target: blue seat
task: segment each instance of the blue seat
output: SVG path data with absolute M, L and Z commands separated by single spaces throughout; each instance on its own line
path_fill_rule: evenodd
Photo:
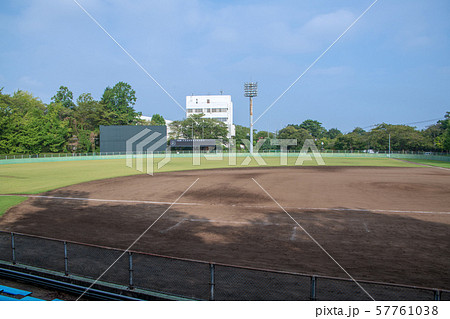
M 45 300 L 33 297 L 27 296 L 19 300 L 22 301 L 45 301 Z
M 1 291 L 8 294 L 13 295 L 18 295 L 27 296 L 31 294 L 31 292 L 26 291 L 18 289 L 5 286 L 1 285 L 0 286 L 0 291 Z
M 51 300 L 54 301 L 65 301 L 60 299 L 54 298 L 56 299 Z
M 17 301 L 19 300 L 14 298 L 1 295 L 0 296 L 0 301 Z

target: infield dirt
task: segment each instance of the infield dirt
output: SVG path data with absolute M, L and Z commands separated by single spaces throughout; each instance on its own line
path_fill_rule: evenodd
M 333 167 L 248 168 L 177 172 L 132 176 L 89 182 L 55 190 L 40 195 L 64 198 L 32 198 L 8 211 L 0 220 L 0 230 L 10 231 L 125 249 L 161 215 L 195 180 L 200 178 L 183 197 L 165 213 L 131 250 L 245 266 L 348 278 L 340 268 L 311 238 L 312 237 L 349 273 L 356 279 L 361 279 L 446 289 L 450 288 L 450 171 L 427 168 Z M 300 227 L 256 184 L 255 180 L 299 223 Z

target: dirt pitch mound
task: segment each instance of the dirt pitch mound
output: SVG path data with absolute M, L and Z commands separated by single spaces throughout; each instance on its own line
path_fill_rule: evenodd
M 450 283 L 450 171 L 429 168 L 328 167 L 287 167 L 283 168 L 248 168 L 162 173 L 153 176 L 143 175 L 88 182 L 45 193 L 43 198 L 32 198 L 9 211 L 0 221 L 0 229 L 5 230 L 125 249 L 143 232 L 198 178 L 197 182 L 164 215 L 133 248 L 134 250 L 172 256 L 247 266 L 341 277 L 348 277 L 311 239 L 310 235 L 356 279 L 361 279 L 449 289 Z M 300 227 L 259 187 L 255 180 L 299 223 Z

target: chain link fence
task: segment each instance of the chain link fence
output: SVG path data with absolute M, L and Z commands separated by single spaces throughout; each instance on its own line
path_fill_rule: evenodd
M 0 155 L 0 164 L 29 163 L 69 161 L 92 160 L 124 159 L 128 156 L 136 157 L 148 155 L 138 152 L 130 154 L 123 152 L 101 152 L 97 153 L 54 153 L 32 155 L 28 154 L 6 155 Z M 439 152 L 396 152 L 380 151 L 375 153 L 366 151 L 330 150 L 320 150 L 320 156 L 326 158 L 392 158 L 409 160 L 433 160 L 450 162 L 450 153 Z M 158 158 L 163 158 L 169 155 L 173 158 L 185 158 L 194 156 L 192 150 L 188 151 L 179 151 L 153 152 L 153 157 Z M 278 150 L 259 150 L 257 153 L 262 157 L 279 157 L 282 153 Z M 248 151 L 239 151 L 230 153 L 224 150 L 221 155 L 227 158 L 228 156 L 245 157 L 249 156 Z M 300 154 L 298 150 L 289 150 L 286 155 L 289 157 L 298 157 Z M 199 151 L 194 154 L 210 155 L 217 156 L 216 152 Z
M 0 268 L 2 263 L 35 267 L 44 270 L 53 270 L 65 276 L 75 275 L 82 277 L 120 285 L 128 289 L 136 288 L 194 299 L 207 300 L 306 300 L 332 301 L 349 300 L 353 301 L 368 300 L 400 301 L 450 300 L 450 291 L 362 281 L 356 282 L 346 279 L 318 276 L 209 263 L 121 250 L 14 233 L 0 231 Z

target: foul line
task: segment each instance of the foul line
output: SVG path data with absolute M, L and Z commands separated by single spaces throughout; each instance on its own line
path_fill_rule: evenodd
M 268 111 L 295 85 L 320 59 L 346 34 L 379 0 L 375 0 L 355 21 L 351 24 L 347 28 L 329 47 L 315 60 L 311 63 L 308 67 L 290 86 L 268 107 L 266 109 L 254 122 L 253 124 L 254 124 Z
M 104 199 L 87 198 L 65 197 L 38 195 L 14 194 L 0 194 L 0 196 L 17 196 L 33 198 L 44 199 L 71 200 L 83 201 L 106 202 L 130 203 L 149 204 L 170 205 L 203 206 L 239 207 L 248 208 L 272 208 L 272 206 L 266 205 L 237 205 L 233 204 L 229 205 L 221 204 L 195 203 L 188 203 L 184 202 L 176 203 L 157 201 L 124 200 Z M 450 215 L 450 212 L 417 211 L 401 210 L 368 209 L 348 208 L 343 208 L 327 207 L 329 208 L 287 206 L 284 208 L 295 209 L 305 211 L 313 210 L 318 211 L 343 211 L 347 212 L 386 213 L 420 214 L 439 214 Z
M 358 282 L 340 265 L 315 239 L 307 232 L 305 228 L 303 228 L 286 210 L 268 193 L 253 177 L 252 179 L 269 197 L 287 214 L 306 234 L 323 252 L 339 266 L 347 275 L 347 276 L 355 282 L 363 292 L 367 294 L 374 302 L 375 300 Z
M 113 41 L 145 74 L 150 78 L 163 90 L 165 94 L 171 98 L 183 111 L 183 112 L 187 112 L 170 93 L 147 71 L 129 52 L 105 29 L 77 0 L 73 0 L 78 6 L 81 10 L 83 10 L 90 19 Z
M 82 198 L 70 197 L 61 197 L 55 196 L 33 195 L 12 195 L 15 196 L 20 196 L 34 198 L 48 199 L 71 200 L 84 201 L 107 202 L 130 203 L 154 204 L 169 205 L 175 205 L 173 204 L 182 205 L 190 205 L 197 206 L 202 204 L 192 203 L 176 203 L 157 201 L 151 201 L 129 200 L 125 200 L 103 199 Z M 12 196 L 10 195 L 0 195 L 1 196 Z
M 427 167 L 432 168 L 434 168 L 446 170 L 450 170 L 450 168 L 448 168 L 437 166 L 430 165 L 417 162 L 414 161 L 414 159 L 405 159 L 395 158 L 391 157 L 392 159 L 403 162 L 410 163 Z
M 142 237 L 146 234 L 159 219 L 163 217 L 168 210 L 183 196 L 199 179 L 198 177 L 176 200 L 151 224 L 141 235 L 139 235 L 137 239 L 119 256 L 102 274 L 75 300 L 77 301 L 89 290 L 99 281 L 101 277 L 103 277 L 105 273 L 115 265 L 119 259 L 123 257 Z

